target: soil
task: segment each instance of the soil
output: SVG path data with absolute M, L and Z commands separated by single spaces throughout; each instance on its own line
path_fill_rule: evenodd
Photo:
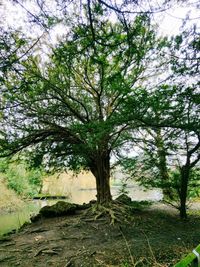
M 47 218 L 41 217 L 35 222 L 25 226 L 17 233 L 13 233 L 3 237 L 0 241 L 0 267 L 13 267 L 17 266 L 30 267 L 43 267 L 47 266 L 68 267 L 97 267 L 102 266 L 109 267 L 118 266 L 122 267 L 137 266 L 172 266 L 181 258 L 196 247 L 199 243 L 200 237 L 200 213 L 198 212 L 189 215 L 188 219 L 184 221 L 180 220 L 176 211 L 163 209 L 155 207 L 135 211 L 129 223 L 120 223 L 110 224 L 110 217 L 104 216 L 97 219 L 86 214 L 87 210 L 78 209 L 74 214 L 57 217 Z

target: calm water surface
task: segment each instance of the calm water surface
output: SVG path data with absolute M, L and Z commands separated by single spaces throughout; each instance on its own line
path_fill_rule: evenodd
M 7 213 L 0 214 L 0 235 L 2 235 L 13 230 L 18 229 L 26 222 L 30 222 L 30 217 L 37 214 L 39 211 L 41 207 L 48 205 L 52 205 L 56 203 L 58 201 L 52 200 L 36 200 L 38 201 L 33 200 L 35 201 L 30 201 L 25 205 L 23 209 L 15 212 Z
M 11 230 L 20 228 L 25 222 L 29 222 L 32 215 L 38 213 L 41 207 L 48 205 L 52 205 L 58 201 L 56 200 L 35 200 L 28 203 L 21 211 L 4 214 L 0 215 L 0 235 L 4 234 L 11 231 Z M 127 191 L 129 191 L 129 195 L 133 200 L 138 201 L 145 200 L 154 201 L 158 201 L 162 199 L 162 195 L 161 191 L 157 189 L 149 190 L 145 190 L 139 186 L 136 185 L 127 187 Z M 70 198 L 65 201 L 76 203 L 79 204 L 87 203 L 91 200 L 96 198 L 96 191 L 94 187 L 88 188 L 75 188 L 69 193 Z M 119 194 L 120 186 L 112 186 L 111 189 L 113 198 L 116 198 Z

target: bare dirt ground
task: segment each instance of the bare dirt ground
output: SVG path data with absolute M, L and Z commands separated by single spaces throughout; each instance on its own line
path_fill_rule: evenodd
M 31 224 L 24 226 L 19 232 L 7 235 L 0 240 L 0 267 L 13 267 L 17 266 L 30 267 L 43 267 L 47 266 L 68 267 L 97 267 L 102 266 L 109 267 L 118 266 L 122 267 L 137 266 L 172 266 L 181 258 L 197 246 L 200 241 L 200 213 L 191 214 L 186 221 L 181 221 L 176 212 L 170 212 L 161 208 L 149 208 L 145 210 L 134 212 L 132 219 L 129 223 L 125 223 L 110 225 L 110 218 L 106 217 L 101 217 L 96 220 L 89 216 L 84 216 L 86 210 L 79 210 L 73 215 L 50 218 L 42 218 Z

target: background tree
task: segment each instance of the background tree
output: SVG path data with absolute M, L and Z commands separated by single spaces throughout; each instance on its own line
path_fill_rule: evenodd
M 174 83 L 179 85 L 179 98 L 180 108 L 184 110 L 182 117 L 181 115 L 182 124 L 189 124 L 194 126 L 189 130 L 184 130 L 185 150 L 186 151 L 185 156 L 184 163 L 180 165 L 181 182 L 179 194 L 180 198 L 180 213 L 181 217 L 186 217 L 186 203 L 188 188 L 189 181 L 191 174 L 192 169 L 199 164 L 200 156 L 200 122 L 199 118 L 200 112 L 199 89 L 199 69 L 200 47 L 200 42 L 199 33 L 197 28 L 195 25 L 187 30 L 183 31 L 182 35 L 176 37 L 174 49 L 171 51 L 172 57 L 171 65 L 174 73 Z
M 140 120 L 149 128 L 143 127 L 142 132 L 137 138 L 132 137 L 134 142 L 139 142 L 140 146 L 144 152 L 144 157 L 133 159 L 133 166 L 130 166 L 131 159 L 124 165 L 129 168 L 131 172 L 138 176 L 136 167 L 140 168 L 139 173 L 139 180 L 147 184 L 160 187 L 167 190 L 175 191 L 179 201 L 178 206 L 182 218 L 186 218 L 186 201 L 189 196 L 188 187 L 193 186 L 192 191 L 197 184 L 194 180 L 198 180 L 194 176 L 194 168 L 198 168 L 200 158 L 199 149 L 199 135 L 200 131 L 199 118 L 200 106 L 199 97 L 199 66 L 198 62 L 199 56 L 199 38 L 195 28 L 183 32 L 183 35 L 176 36 L 173 40 L 168 51 L 171 58 L 169 65 L 171 69 L 169 84 L 164 84 L 160 86 L 151 93 L 150 92 L 144 102 L 148 108 L 145 115 Z M 173 193 L 170 197 L 169 191 L 170 201 L 173 201 Z M 130 105 L 132 100 L 130 98 Z
M 180 218 L 187 218 L 187 202 L 189 199 L 199 196 L 199 169 L 198 165 L 199 159 L 199 137 L 193 133 L 179 132 L 179 134 L 175 133 L 169 135 L 169 129 L 164 134 L 163 130 L 161 136 L 159 132 L 159 137 L 154 133 L 144 140 L 141 138 L 140 142 L 144 141 L 140 144 L 141 152 L 134 158 L 128 158 L 121 162 L 125 170 L 130 176 L 141 184 L 148 188 L 161 188 L 163 191 L 165 203 L 169 203 L 180 211 Z M 139 141 L 137 140 L 139 146 Z

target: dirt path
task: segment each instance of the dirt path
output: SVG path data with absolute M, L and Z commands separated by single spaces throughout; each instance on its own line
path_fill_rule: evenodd
M 67 267 L 92 267 L 105 266 L 109 267 L 116 266 L 126 267 L 133 266 L 171 266 L 186 253 L 186 254 L 199 244 L 200 240 L 200 216 L 195 215 L 191 215 L 187 221 L 181 222 L 176 214 L 169 213 L 154 209 L 138 212 L 133 215 L 133 220 L 130 224 L 122 225 L 117 224 L 113 226 L 109 223 L 109 218 L 101 218 L 95 221 L 91 218 L 82 217 L 84 211 L 80 211 L 74 215 L 55 218 L 45 218 L 26 226 L 17 233 L 11 234 L 0 241 L 0 266 L 5 267 L 13 267 L 17 266 L 30 267 L 43 267 L 48 266 Z

